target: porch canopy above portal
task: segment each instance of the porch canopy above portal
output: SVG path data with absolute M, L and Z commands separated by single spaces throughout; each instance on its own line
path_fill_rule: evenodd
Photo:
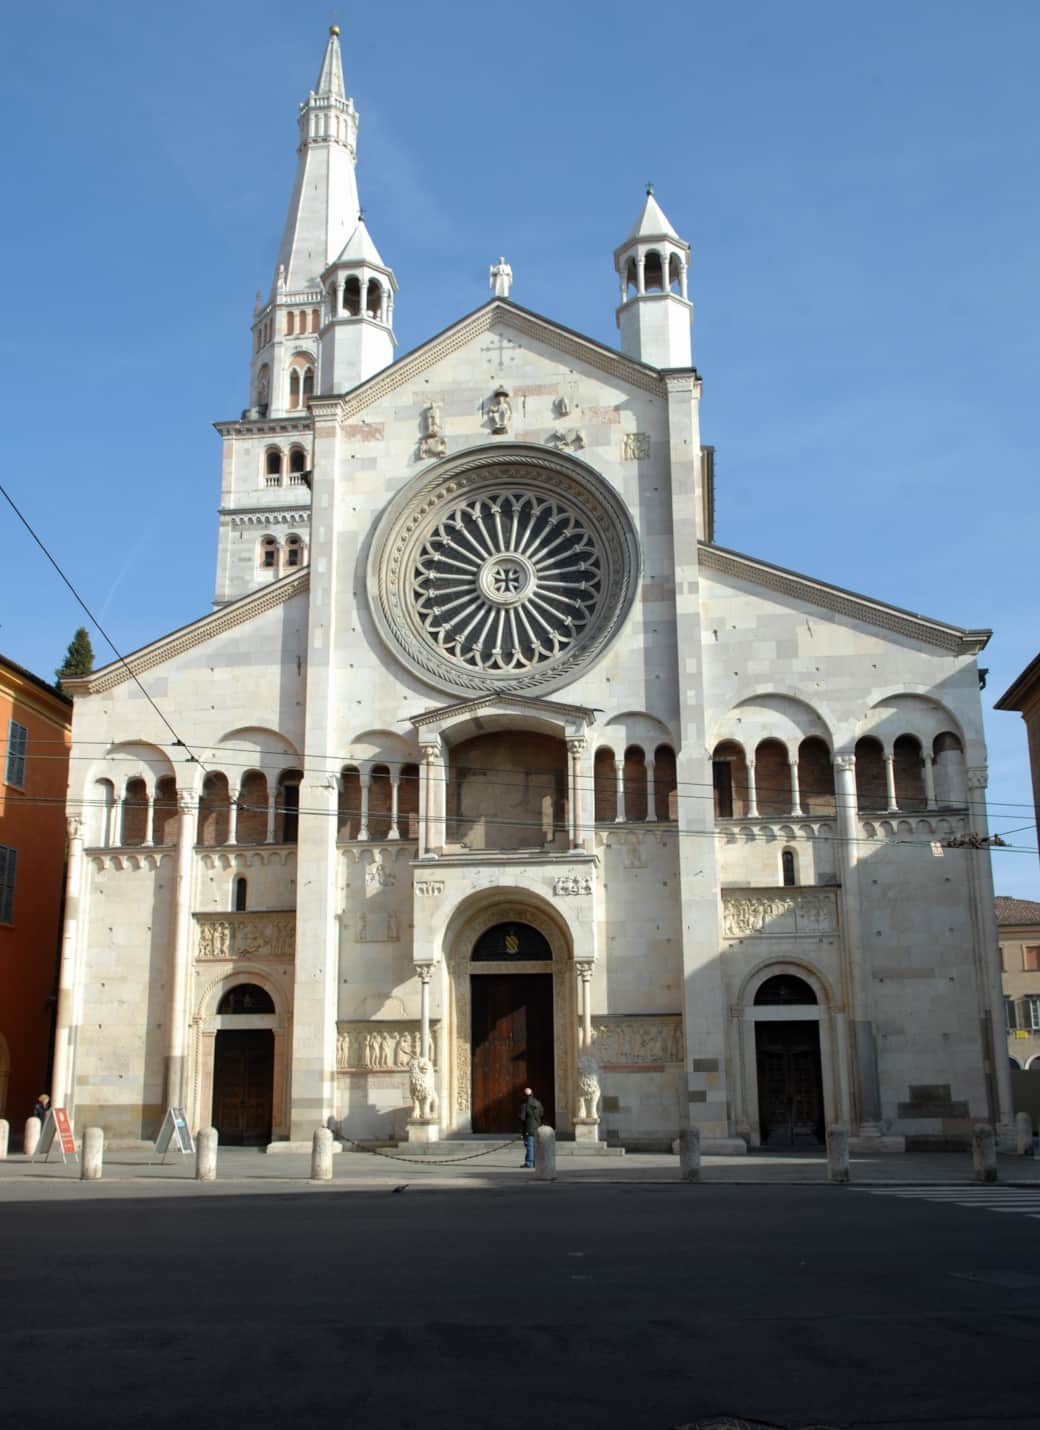
M 594 724 L 597 712 L 590 708 L 518 695 L 491 694 L 434 708 L 413 716 L 411 721 L 417 733 L 420 744 L 432 744 L 441 741 L 450 746 L 477 735 L 497 732 L 522 730 L 550 735 L 570 741 L 587 739 L 588 728 Z

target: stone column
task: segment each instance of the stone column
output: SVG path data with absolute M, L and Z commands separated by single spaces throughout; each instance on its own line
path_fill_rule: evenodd
M 422 778 L 420 815 L 422 854 L 429 855 L 433 853 L 434 804 L 434 788 L 433 773 L 438 752 L 437 745 L 424 743 L 421 747 L 422 767 Z
M 1010 1143 L 1013 1109 L 1004 1000 L 999 953 L 999 936 L 996 921 L 991 859 L 988 847 L 964 850 L 960 856 L 967 864 L 973 934 L 974 963 L 977 977 L 981 1040 L 988 1069 L 987 1088 L 991 1119 L 1002 1147 Z M 985 766 L 967 768 L 968 800 L 968 830 L 981 839 L 988 837 L 988 822 L 984 793 L 988 783 L 988 774 Z
M 268 784 L 267 789 L 267 810 L 265 843 L 274 845 L 276 836 L 276 825 L 277 801 Z
M 196 811 L 194 794 L 178 790 L 178 819 L 173 914 L 171 936 L 169 994 L 166 1034 L 166 1052 L 164 1072 L 164 1101 L 167 1107 L 184 1105 L 186 1086 L 185 1071 L 187 1020 L 186 1002 L 191 956 L 191 913 L 194 860 L 193 852 Z
M 937 806 L 933 762 L 931 756 L 925 753 L 922 759 L 922 767 L 926 798 L 926 806 L 928 810 L 935 810 Z
M 433 971 L 433 964 L 429 963 L 416 965 L 416 974 L 420 980 L 420 1057 L 427 1058 L 432 1061 L 432 1051 L 430 1045 L 430 987 Z
M 309 1141 L 315 1125 L 325 1125 L 330 1115 L 336 1115 L 336 1017 L 339 971 L 336 817 L 337 802 L 335 784 L 323 773 L 306 775 L 302 786 L 298 850 L 299 868 L 307 872 L 300 878 L 297 899 L 295 957 L 293 975 L 290 1141 Z M 327 743 L 313 748 L 329 749 Z
M 584 960 L 575 963 L 578 979 L 580 1026 L 579 1044 L 582 1051 L 591 1050 L 592 1040 L 591 983 L 594 965 L 589 961 Z
M 834 765 L 841 879 L 842 922 L 844 937 L 844 992 L 849 1021 L 847 1030 L 850 1043 L 852 1095 L 855 1121 L 861 1136 L 879 1136 L 881 1113 L 876 1034 L 873 1022 L 870 976 L 863 944 L 858 865 L 859 823 L 854 752 L 835 754 Z
M 581 783 L 582 777 L 581 760 L 586 747 L 586 740 L 577 738 L 566 741 L 569 755 L 570 791 L 570 848 L 575 849 L 585 849 L 585 844 L 582 823 L 582 799 Z
M 898 812 L 899 808 L 896 796 L 894 765 L 894 754 L 883 754 L 885 772 L 888 810 L 892 812 Z
M 68 853 L 66 883 L 65 920 L 62 938 L 51 1091 L 51 1106 L 73 1108 L 74 1100 L 72 1095 L 76 1030 L 74 1025 L 76 981 L 78 972 L 80 931 L 85 911 L 83 907 L 84 865 L 84 819 L 79 815 L 70 815 L 67 820 Z
M 655 765 L 653 758 L 646 758 L 645 762 L 647 794 L 647 805 L 646 822 L 656 822 L 656 798 Z
M 624 759 L 619 760 L 615 758 L 616 796 L 617 810 L 614 822 L 622 823 L 626 820 L 625 805 L 624 776 Z
M 791 795 L 791 815 L 799 818 L 803 812 L 801 808 L 798 765 L 797 756 L 789 760 Z
M 747 811 L 748 817 L 758 817 L 756 774 L 756 768 L 754 759 L 748 759 L 746 763 L 747 777 L 747 795 L 748 807 Z
M 388 838 L 392 840 L 400 839 L 399 818 L 399 798 L 400 766 L 398 772 L 391 775 L 391 805 L 390 828 Z
M 368 825 L 369 815 L 369 803 L 371 776 L 369 772 L 362 771 L 359 776 L 361 799 L 360 826 L 357 838 L 361 841 L 367 841 L 370 837 Z

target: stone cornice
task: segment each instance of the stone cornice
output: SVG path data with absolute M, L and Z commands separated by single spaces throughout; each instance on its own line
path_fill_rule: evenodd
M 754 585 L 833 612 L 837 615 L 938 647 L 956 655 L 976 654 L 984 648 L 993 632 L 987 629 L 965 629 L 947 624 L 727 549 L 701 542 L 699 546 L 699 561 L 702 568 L 749 582 Z
M 309 525 L 311 520 L 311 509 L 309 503 L 298 507 L 282 506 L 266 508 L 261 507 L 231 508 L 222 507 L 219 512 L 220 518 L 232 526 L 251 526 L 295 524 L 302 525 Z
M 221 436 L 264 436 L 287 435 L 309 435 L 313 429 L 309 411 L 298 416 L 277 418 L 262 418 L 218 421 L 212 424 Z
M 309 590 L 309 569 L 286 577 L 258 591 L 236 600 L 128 655 L 121 661 L 104 666 L 90 676 L 63 682 L 74 696 L 83 696 L 103 693 L 233 629 Z
M 453 722 L 474 715 L 503 711 L 508 713 L 529 714 L 554 720 L 559 723 L 572 719 L 594 724 L 596 712 L 590 708 L 510 694 L 490 693 L 473 699 L 433 708 L 410 717 L 412 725 L 420 730 L 427 725 L 449 721 Z

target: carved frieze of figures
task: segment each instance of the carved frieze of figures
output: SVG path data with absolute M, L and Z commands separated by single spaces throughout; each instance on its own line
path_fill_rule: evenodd
M 421 897 L 434 897 L 443 894 L 445 886 L 444 881 L 440 880 L 416 880 L 414 887 L 416 896 Z
M 650 456 L 650 438 L 648 434 L 635 432 L 624 434 L 622 455 L 624 460 L 636 460 L 645 459 Z
M 602 1018 L 593 1020 L 592 1058 L 600 1066 L 680 1063 L 684 1060 L 680 1017 L 676 1016 Z
M 421 1057 L 419 1022 L 350 1021 L 337 1023 L 337 1070 L 342 1071 L 408 1071 L 412 1060 Z M 435 1022 L 430 1025 L 434 1066 L 440 1066 L 440 1024 Z
M 563 875 L 555 879 L 553 885 L 553 896 L 591 895 L 593 891 L 591 876 Z
M 803 891 L 774 892 L 747 890 L 723 891 L 723 935 L 728 938 L 739 938 L 756 935 L 788 935 L 832 933 L 837 931 L 837 907 L 833 890 L 807 889 Z
M 196 958 L 201 961 L 258 957 L 293 958 L 295 942 L 295 913 L 247 913 L 228 915 L 197 915 L 198 935 Z
M 576 428 L 564 430 L 557 429 L 552 432 L 546 440 L 551 445 L 559 449 L 578 451 L 583 449 L 586 445 L 586 440 L 583 430 Z

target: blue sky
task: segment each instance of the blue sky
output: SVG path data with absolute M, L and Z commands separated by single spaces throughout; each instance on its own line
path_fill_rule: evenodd
M 648 178 L 675 227 L 693 243 L 694 359 L 704 378 L 703 435 L 717 446 L 718 539 L 724 544 L 963 626 L 993 626 L 987 708 L 1040 647 L 1035 595 L 1038 539 L 1036 393 L 1040 376 L 1037 149 L 1040 6 L 1014 0 L 987 7 L 950 0 L 851 7 L 825 3 L 699 3 L 655 8 L 592 0 L 495 8 L 463 0 L 357 6 L 234 0 L 163 7 L 43 2 L 6 11 L 7 70 L 0 100 L 7 139 L 3 350 L 8 486 L 124 651 L 208 611 L 213 592 L 220 451 L 212 421 L 237 416 L 247 400 L 249 325 L 255 289 L 267 292 L 295 165 L 295 107 L 314 82 L 329 19 L 341 23 L 346 81 L 360 111 L 359 181 L 371 231 L 400 283 L 395 322 L 402 353 L 487 299 L 487 265 L 504 252 L 515 271 L 515 300 L 615 345 L 613 249 L 630 228 Z M 0 651 L 46 676 L 60 660 L 81 614 L 7 511 Z M 988 711 L 994 829 L 1032 825 L 1025 736 L 1019 716 Z M 1040 899 L 1040 865 L 1025 852 L 995 855 L 997 890 Z

